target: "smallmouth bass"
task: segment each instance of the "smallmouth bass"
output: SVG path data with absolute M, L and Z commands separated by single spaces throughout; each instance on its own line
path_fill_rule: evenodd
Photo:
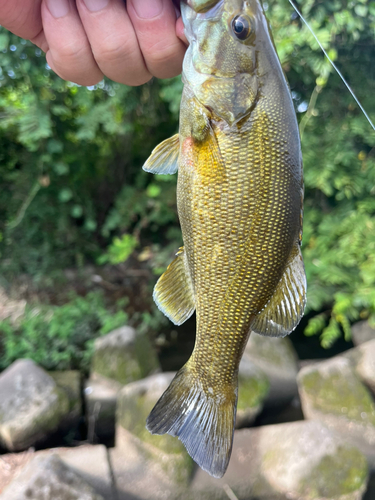
M 161 143 L 153 152 L 143 168 L 148 172 L 166 174 L 178 173 L 177 200 L 184 245 L 154 288 L 154 301 L 171 321 L 179 326 L 196 311 L 197 319 L 196 343 L 191 357 L 159 400 L 147 419 L 147 429 L 154 434 L 168 433 L 179 438 L 198 465 L 215 477 L 222 477 L 228 466 L 232 447 L 236 410 L 239 363 L 251 331 L 268 336 L 286 336 L 297 326 L 304 312 L 306 291 L 306 281 L 301 252 L 303 185 L 301 149 L 297 122 L 289 90 L 276 52 L 260 0 L 188 0 L 188 4 L 182 4 L 182 13 L 186 34 L 190 44 L 185 57 L 183 72 L 184 89 L 181 103 L 179 134 Z

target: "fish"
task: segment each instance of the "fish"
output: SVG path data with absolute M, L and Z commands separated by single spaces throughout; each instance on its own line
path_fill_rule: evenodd
M 157 174 L 178 174 L 177 203 L 184 245 L 155 285 L 153 297 L 160 310 L 176 325 L 181 325 L 196 311 L 197 328 L 195 345 L 190 358 L 180 370 L 148 416 L 146 427 L 153 434 L 169 434 L 180 439 L 195 462 L 212 476 L 220 479 L 227 469 L 232 449 L 237 404 L 239 363 L 251 332 L 272 337 L 284 337 L 295 329 L 303 315 L 306 301 L 306 279 L 301 251 L 303 208 L 303 179 L 301 146 L 297 121 L 289 88 L 276 52 L 270 29 L 261 2 L 257 0 L 189 0 L 180 7 L 189 46 L 184 60 L 182 77 L 184 85 L 180 109 L 179 133 L 157 146 L 143 167 L 145 171 Z

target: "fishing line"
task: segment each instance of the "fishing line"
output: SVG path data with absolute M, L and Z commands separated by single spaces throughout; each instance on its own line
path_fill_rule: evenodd
M 375 127 L 369 116 L 362 105 L 352 89 L 338 68 L 332 60 L 322 45 L 315 33 L 301 13 L 293 2 L 292 0 L 289 0 L 289 2 L 305 24 L 313 36 L 320 47 L 324 54 L 338 74 L 349 91 L 355 101 L 363 113 L 366 118 L 375 132 Z

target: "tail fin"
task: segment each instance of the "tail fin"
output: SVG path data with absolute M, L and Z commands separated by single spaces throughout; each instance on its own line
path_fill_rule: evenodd
M 186 448 L 188 453 L 199 466 L 213 476 L 219 478 L 223 476 L 227 468 L 231 454 L 235 421 L 237 398 L 237 382 L 226 389 L 222 386 L 205 389 L 201 381 L 189 371 L 189 366 L 185 365 L 176 375 L 168 388 L 161 397 L 151 412 L 147 420 L 147 429 L 153 434 L 163 434 L 167 433 L 180 439 Z

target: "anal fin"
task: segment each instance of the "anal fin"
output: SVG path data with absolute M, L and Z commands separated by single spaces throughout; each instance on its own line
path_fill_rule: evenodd
M 296 327 L 300 321 L 303 315 L 306 303 L 306 279 L 302 255 L 298 242 L 293 249 L 285 271 L 272 297 L 264 309 L 259 314 L 250 327 L 252 331 L 262 335 L 274 337 L 283 337 L 291 333 Z
M 177 134 L 159 144 L 152 152 L 150 156 L 144 165 L 142 169 L 149 173 L 158 174 L 173 174 L 177 172 L 178 168 L 178 162 L 180 143 L 179 138 L 179 134 Z
M 188 267 L 185 253 L 183 248 L 181 248 L 174 259 L 165 272 L 159 279 L 154 288 L 153 297 L 155 302 L 158 307 L 174 324 L 179 325 L 183 324 L 195 311 L 195 306 L 193 286 Z

